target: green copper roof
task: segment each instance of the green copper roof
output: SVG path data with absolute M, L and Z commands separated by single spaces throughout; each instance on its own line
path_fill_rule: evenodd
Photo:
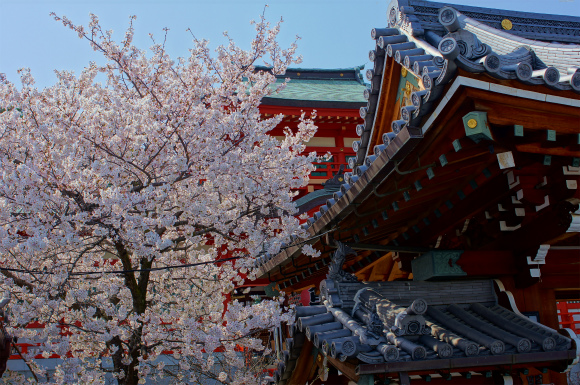
M 307 194 L 304 196 L 294 201 L 294 205 L 299 208 L 300 207 L 312 201 L 322 197 L 326 197 L 333 194 L 335 192 L 323 189 L 319 189 Z
M 367 103 L 363 97 L 363 93 L 365 86 L 355 81 L 317 80 L 306 80 L 291 79 L 283 90 L 271 95 L 269 98 L 301 100 L 322 101 L 356 102 Z M 281 83 L 285 80 L 279 79 L 276 83 Z
M 351 68 L 337 69 L 308 69 L 296 68 L 288 69 L 285 75 L 277 76 L 276 86 L 285 81 L 285 79 L 290 79 L 284 89 L 264 99 L 264 104 L 288 105 L 297 105 L 299 100 L 303 106 L 316 105 L 320 107 L 335 107 L 339 108 L 348 107 L 357 108 L 367 103 L 362 94 L 365 88 L 360 71 L 364 66 Z M 268 70 L 264 67 L 257 67 L 256 70 Z M 273 90 L 276 85 L 272 85 Z

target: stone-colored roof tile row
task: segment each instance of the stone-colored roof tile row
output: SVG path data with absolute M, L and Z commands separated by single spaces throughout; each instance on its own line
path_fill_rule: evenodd
M 384 364 L 389 366 L 375 367 L 378 374 L 397 370 L 397 366 L 407 362 L 422 362 L 420 370 L 436 370 L 449 365 L 448 370 L 460 371 L 460 365 L 482 366 L 483 358 L 487 356 L 506 357 L 505 361 L 509 364 L 519 355 L 518 362 L 526 362 L 526 357 L 541 356 L 545 361 L 555 360 L 572 349 L 571 339 L 500 306 L 494 300 L 492 281 L 470 281 L 448 282 L 389 282 L 387 286 L 372 282 L 357 282 L 335 272 L 330 274 L 321 285 L 321 305 L 298 307 L 294 324 L 290 325 L 291 337 L 286 340 L 288 349 L 269 382 L 284 385 L 290 377 L 306 339 L 324 354 L 340 361 L 355 360 L 361 365 L 370 364 Z M 432 297 L 448 287 L 453 288 L 455 294 L 477 292 L 481 298 L 471 296 L 471 302 L 460 305 L 454 302 L 454 295 L 446 295 L 447 300 L 435 306 L 431 305 Z M 344 291 L 343 286 L 348 286 L 351 307 L 346 307 L 344 302 L 331 298 Z M 401 292 L 414 294 L 411 300 L 402 302 L 398 299 Z M 482 287 L 489 295 L 481 294 Z M 475 357 L 475 361 L 464 360 Z

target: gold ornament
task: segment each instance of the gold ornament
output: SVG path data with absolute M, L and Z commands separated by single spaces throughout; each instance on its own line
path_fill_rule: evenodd
M 477 121 L 474 119 L 469 119 L 467 123 L 468 127 L 472 129 L 476 128 L 477 126 Z
M 501 23 L 502 28 L 505 30 L 510 30 L 514 27 L 513 26 L 512 22 L 508 19 L 503 19 Z
M 404 67 L 402 67 L 401 71 L 401 75 L 404 77 L 406 77 L 408 72 L 406 68 Z

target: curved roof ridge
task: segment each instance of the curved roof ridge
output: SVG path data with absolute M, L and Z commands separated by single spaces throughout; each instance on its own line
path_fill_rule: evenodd
M 521 11 L 508 10 L 496 8 L 491 8 L 475 6 L 446 3 L 422 0 L 408 0 L 408 5 L 414 6 L 417 5 L 427 5 L 440 8 L 444 6 L 451 6 L 461 12 L 465 11 L 489 14 L 491 13 L 500 15 L 506 17 L 512 16 L 517 17 L 550 20 L 567 21 L 580 23 L 580 17 L 576 16 L 550 14 Z M 398 2 L 402 5 L 402 1 Z
M 354 71 L 358 70 L 359 72 L 365 68 L 365 64 L 357 66 L 353 67 L 331 68 L 315 68 L 293 67 L 288 67 L 286 71 L 294 71 L 313 72 L 328 73 L 326 72 Z M 268 66 L 256 65 L 255 68 L 261 70 L 267 70 L 273 68 Z
M 546 42 L 539 40 L 522 37 L 514 37 L 514 35 L 504 30 L 497 29 L 468 16 L 464 14 L 459 10 L 458 10 L 465 18 L 466 29 L 470 31 L 470 27 L 485 31 L 492 31 L 496 35 L 511 40 L 516 40 L 523 45 L 534 45 L 547 47 L 553 49 L 574 50 L 578 51 L 578 44 L 570 43 L 550 42 Z M 580 38 L 578 42 L 580 44 Z
M 514 37 L 524 37 L 529 39 L 549 42 L 572 43 L 580 44 L 580 17 L 563 15 L 557 15 L 507 10 L 460 5 L 449 3 L 432 2 L 423 0 L 392 0 L 388 9 L 403 7 L 403 12 L 408 14 L 426 30 L 435 30 L 439 32 L 446 32 L 437 21 L 437 13 L 439 9 L 449 5 L 466 16 L 488 26 L 504 32 Z M 504 28 L 503 22 L 508 23 Z
M 565 73 L 568 68 L 574 67 L 580 65 L 580 44 L 568 44 L 557 42 L 547 42 L 516 36 L 506 31 L 495 28 L 463 14 L 459 11 L 464 24 L 464 29 L 473 33 L 483 42 L 491 46 L 495 53 L 505 55 L 511 53 L 521 46 L 529 46 L 540 59 L 547 65 L 552 65 Z

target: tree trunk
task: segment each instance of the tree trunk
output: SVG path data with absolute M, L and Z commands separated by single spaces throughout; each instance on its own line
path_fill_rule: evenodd
M 145 347 L 142 340 L 143 334 L 143 325 L 141 324 L 135 331 L 127 343 L 128 347 L 127 351 L 124 350 L 120 339 L 118 339 L 120 356 L 117 360 L 113 359 L 115 373 L 124 372 L 124 377 L 118 380 L 119 385 L 138 385 L 139 377 L 139 359 Z M 133 311 L 139 315 L 145 312 L 147 305 L 146 299 L 150 273 L 149 271 L 141 271 L 137 280 L 134 272 L 128 272 L 124 273 L 125 283 L 131 293 L 133 305 Z M 129 253 L 122 243 L 118 242 L 115 245 L 121 261 L 123 265 L 124 270 L 133 270 Z M 141 258 L 139 268 L 144 270 L 151 268 L 154 259 Z M 125 356 L 131 361 L 128 365 L 123 365 L 121 357 Z

